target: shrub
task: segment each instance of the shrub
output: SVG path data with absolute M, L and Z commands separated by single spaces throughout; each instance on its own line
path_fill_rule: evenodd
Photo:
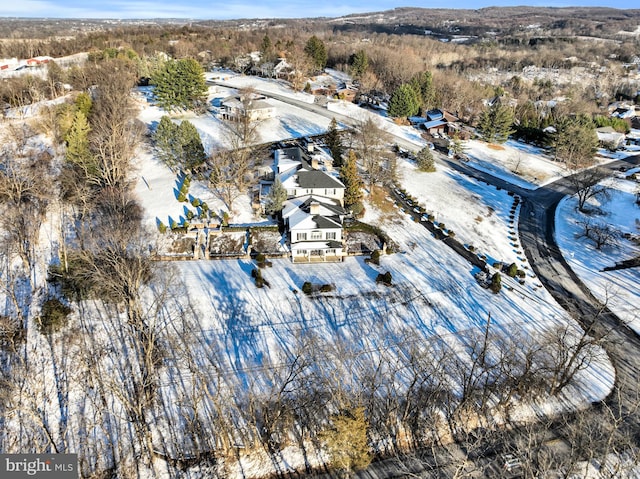
M 500 292 L 502 286 L 501 281 L 501 276 L 499 272 L 497 272 L 492 276 L 491 281 L 491 283 L 490 288 L 493 293 L 496 294 Z
M 455 238 L 455 232 L 453 230 L 449 230 L 448 232 L 448 236 L 452 238 Z
M 360 202 L 356 203 L 357 204 L 352 205 L 350 209 L 353 215 L 357 218 L 359 218 L 363 216 L 365 211 L 364 205 Z
M 438 223 L 438 228 L 442 229 L 440 230 L 444 230 L 446 229 L 446 225 L 443 223 Z
M 58 299 L 53 298 L 46 301 L 42 306 L 40 315 L 37 319 L 38 327 L 42 334 L 50 334 L 57 331 L 66 324 L 68 315 L 72 312 L 71 308 L 64 304 Z
M 202 211 L 206 213 L 209 209 L 209 208 L 206 202 L 202 202 L 201 205 L 201 207 Z
M 261 263 L 265 262 L 266 258 L 264 254 L 263 253 L 259 253 L 256 257 L 256 261 L 259 263 Z
M 501 262 L 494 262 L 492 266 L 499 271 L 501 271 L 503 266 L 503 263 Z
M 228 212 L 224 211 L 226 212 L 223 212 L 222 221 L 222 225 L 224 226 L 228 226 L 230 217 Z
M 374 250 L 371 254 L 371 262 L 372 262 L 377 265 L 379 265 L 380 261 L 380 256 L 381 254 L 379 250 Z
M 313 290 L 313 287 L 311 283 L 307 281 L 303 283 L 302 288 L 303 293 L 307 294 L 308 295 L 312 294 Z
M 160 233 L 165 234 L 167 230 L 167 226 L 161 221 L 160 221 L 157 226 Z
M 334 290 L 334 289 L 333 285 L 329 284 L 323 284 L 320 288 L 320 292 L 326 293 L 324 292 L 330 292 Z
M 202 203 L 200 199 L 196 198 L 193 198 L 191 202 L 192 206 L 197 208 L 197 207 L 201 206 Z
M 188 220 L 192 220 L 195 216 L 195 214 L 192 210 L 188 210 L 186 213 L 186 217 Z
M 517 267 L 516 263 L 511 263 L 508 267 L 506 272 L 508 276 L 513 278 L 516 276 L 518 268 Z
M 390 286 L 392 283 L 392 277 L 391 273 L 387 271 L 383 274 L 381 273 L 377 275 L 376 279 L 376 283 L 380 283 L 381 282 L 387 286 Z
M 187 200 L 186 193 L 180 191 L 178 195 L 177 200 L 180 202 L 186 202 Z
M 525 271 L 520 269 L 518 269 L 516 273 L 516 276 L 520 278 L 524 278 L 526 275 Z
M 171 230 L 175 230 L 179 228 L 179 226 L 175 220 L 171 220 L 170 222 L 170 226 Z

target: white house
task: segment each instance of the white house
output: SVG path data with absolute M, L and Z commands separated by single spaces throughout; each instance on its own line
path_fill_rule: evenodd
M 275 107 L 269 103 L 262 97 L 257 96 L 246 100 L 239 96 L 230 96 L 221 101 L 219 109 L 219 115 L 222 119 L 234 121 L 243 118 L 246 114 L 249 119 L 253 121 L 271 119 L 274 115 Z
M 344 185 L 338 178 L 320 169 L 320 163 L 317 158 L 310 156 L 299 147 L 277 150 L 275 156 L 275 170 L 287 192 L 288 198 L 284 205 L 282 216 L 287 229 L 292 262 L 314 262 L 341 261 L 344 255 L 343 232 L 343 222 L 346 212 L 343 207 Z

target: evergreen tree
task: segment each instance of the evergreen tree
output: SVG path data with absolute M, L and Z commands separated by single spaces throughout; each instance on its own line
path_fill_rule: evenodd
M 182 153 L 179 148 L 181 145 L 176 140 L 178 132 L 178 126 L 172 122 L 169 116 L 163 115 L 153 135 L 153 139 L 155 143 L 156 151 L 160 160 L 172 169 L 176 168 L 178 164 L 178 158 L 182 156 Z
M 342 158 L 344 151 L 341 134 L 337 126 L 337 122 L 335 118 L 332 118 L 329 128 L 325 137 L 325 142 L 330 151 L 331 155 L 333 159 L 333 164 L 334 168 L 338 168 L 342 166 L 343 163 Z
M 156 100 L 161 107 L 170 110 L 178 108 L 197 111 L 203 109 L 206 102 L 207 90 L 203 69 L 197 61 L 190 58 L 168 61 L 152 75 L 151 82 L 155 86 L 154 93 Z
M 432 153 L 429 148 L 426 146 L 417 153 L 416 158 L 416 162 L 419 170 L 425 172 L 434 172 L 436 171 L 434 158 Z
M 178 125 L 172 122 L 168 116 L 164 115 L 161 119 L 153 135 L 153 137 L 158 157 L 172 169 L 181 168 L 185 170 L 192 171 L 196 169 L 202 165 L 206 159 L 206 155 L 198 132 L 194 125 L 188 121 L 183 121 Z
M 350 65 L 351 73 L 354 78 L 360 78 L 368 69 L 369 64 L 369 60 L 364 50 L 360 50 L 352 55 L 351 56 L 349 61 Z
M 409 117 L 417 114 L 420 106 L 414 90 L 409 84 L 403 84 L 393 92 L 389 101 L 388 110 L 388 115 L 391 117 Z
M 326 65 L 328 57 L 324 43 L 318 38 L 314 34 L 307 42 L 304 49 L 305 54 L 310 58 L 315 68 L 319 71 L 323 70 Z
M 264 62 L 269 62 L 274 60 L 276 55 L 275 54 L 273 45 L 269 36 L 266 33 L 262 41 L 261 48 L 260 53 L 261 51 L 261 60 Z
M 344 201 L 345 209 L 355 212 L 361 211 L 363 194 L 362 192 L 363 182 L 357 170 L 356 155 L 354 151 L 350 150 L 346 160 L 340 170 L 340 179 L 345 186 Z
M 460 138 L 458 134 L 454 134 L 450 143 L 449 148 L 454 155 L 459 156 L 463 154 L 466 148 L 465 147 Z
M 555 148 L 555 159 L 564 161 L 568 168 L 574 170 L 589 166 L 593 163 L 593 159 L 597 150 L 598 140 L 593 123 L 589 118 L 583 117 L 565 117 L 559 119 L 555 126 L 556 132 L 553 136 L 553 145 Z
M 83 113 L 88 119 L 93 105 L 93 102 L 90 95 L 86 93 L 80 93 L 76 98 L 74 103 L 76 108 Z
M 65 155 L 66 161 L 73 164 L 81 167 L 85 170 L 91 163 L 91 156 L 88 136 L 90 129 L 87 119 L 83 112 L 78 110 L 75 115 L 73 122 L 65 138 L 67 148 Z
M 484 110 L 480 117 L 477 129 L 483 140 L 489 143 L 504 143 L 513 131 L 511 128 L 514 121 L 514 114 L 512 109 L 498 102 L 489 108 Z
M 178 131 L 178 139 L 181 146 L 181 151 L 180 166 L 184 169 L 190 171 L 194 171 L 204 163 L 206 156 L 200 136 L 197 130 L 193 124 L 186 120 L 181 122 Z
M 266 199 L 265 206 L 265 212 L 270 215 L 274 215 L 279 213 L 283 210 L 283 205 L 287 198 L 287 191 L 283 186 L 281 181 L 279 177 L 276 177 L 275 181 L 271 187 Z
M 417 75 L 411 80 L 410 84 L 414 90 L 421 108 L 425 112 L 435 107 L 437 102 L 435 102 L 436 96 L 435 89 L 433 85 L 433 78 L 431 72 L 426 71 Z
M 491 281 L 490 288 L 492 292 L 496 294 L 500 292 L 502 285 L 501 276 L 499 272 L 497 272 L 492 276 Z

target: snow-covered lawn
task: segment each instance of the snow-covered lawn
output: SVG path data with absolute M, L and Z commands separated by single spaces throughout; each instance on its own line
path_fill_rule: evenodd
M 373 361 L 386 346 L 409 332 L 413 341 L 443 340 L 453 348 L 458 347 L 462 333 L 481 338 L 490 314 L 492 334 L 513 338 L 520 337 L 522 341 L 539 340 L 551 328 L 571 321 L 544 289 L 533 288 L 531 284 L 521 285 L 505 276 L 503 291 L 496 296 L 476 283 L 472 266 L 435 238 L 421 225 L 403 215 L 379 225 L 400 245 L 402 252 L 382 257 L 380 267 L 365 263 L 363 258 L 347 258 L 344 263 L 316 264 L 292 264 L 288 259 L 274 260 L 272 268 L 263 269 L 263 276 L 270 284 L 269 288 L 256 289 L 250 274 L 255 265 L 251 260 L 182 262 L 175 264 L 185 281 L 191 302 L 197 309 L 204 331 L 227 349 L 228 371 L 244 371 L 256 368 L 268 357 L 274 361 L 290 350 L 301 332 L 310 331 L 330 344 L 343 341 Z M 582 372 L 577 383 L 578 397 L 591 401 L 604 397 L 612 386 L 613 370 L 602 353 L 588 370 Z M 336 290 L 319 299 L 310 299 L 300 291 L 305 280 L 317 284 L 333 284 Z M 379 272 L 391 271 L 394 285 L 388 288 L 374 282 Z
M 563 255 L 572 268 L 597 298 L 608 303 L 609 308 L 634 329 L 640 333 L 640 317 L 638 313 L 640 306 L 640 268 L 636 267 L 610 271 L 602 271 L 606 267 L 614 266 L 618 262 L 640 256 L 640 247 L 628 239 L 619 238 L 617 247 L 607 247 L 597 251 L 593 242 L 583 237 L 578 238 L 585 229 L 580 223 L 590 218 L 594 223 L 607 223 L 623 233 L 628 233 L 637 238 L 639 234 L 640 208 L 635 202 L 638 185 L 635 181 L 623 179 L 606 180 L 611 197 L 610 201 L 598 204 L 590 203 L 588 206 L 601 208 L 602 213 L 588 216 L 577 211 L 577 198 L 567 197 L 561 201 L 556 214 L 556 239 Z
M 519 269 L 528 269 L 528 265 L 518 240 L 517 231 L 517 219 L 510 221 L 510 212 L 515 200 L 507 192 L 468 177 L 448 168 L 438 165 L 435 173 L 420 172 L 413 163 L 402 159 L 398 164 L 398 174 L 402 185 L 429 213 L 434 215 L 436 221 L 445 224 L 446 228 L 454 231 L 458 240 L 465 244 L 475 246 L 477 253 L 487 255 L 489 264 L 498 261 L 508 265 L 516 261 Z
M 470 166 L 498 177 L 523 188 L 532 189 L 551 182 L 563 176 L 564 172 L 562 164 L 555 161 L 542 149 L 513 140 L 509 140 L 501 145 L 490 144 L 477 140 L 470 140 L 463 143 L 466 149 L 465 153 L 469 158 Z

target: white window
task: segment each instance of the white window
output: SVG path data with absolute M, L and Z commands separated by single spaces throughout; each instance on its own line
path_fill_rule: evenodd
M 336 250 L 334 249 L 327 249 L 326 252 L 327 255 L 334 255 L 336 254 Z
M 329 240 L 335 240 L 336 238 L 336 232 L 327 232 L 326 235 L 326 239 Z
M 311 250 L 310 253 L 311 256 L 322 256 L 323 254 L 323 250 L 317 249 L 315 250 Z
M 307 254 L 307 250 L 297 250 L 296 254 L 300 256 L 305 256 Z
M 303 241 L 307 240 L 307 233 L 305 232 L 303 233 L 297 233 L 297 237 L 296 235 L 297 241 Z
M 311 232 L 311 240 L 317 240 L 322 239 L 322 232 L 317 230 Z

